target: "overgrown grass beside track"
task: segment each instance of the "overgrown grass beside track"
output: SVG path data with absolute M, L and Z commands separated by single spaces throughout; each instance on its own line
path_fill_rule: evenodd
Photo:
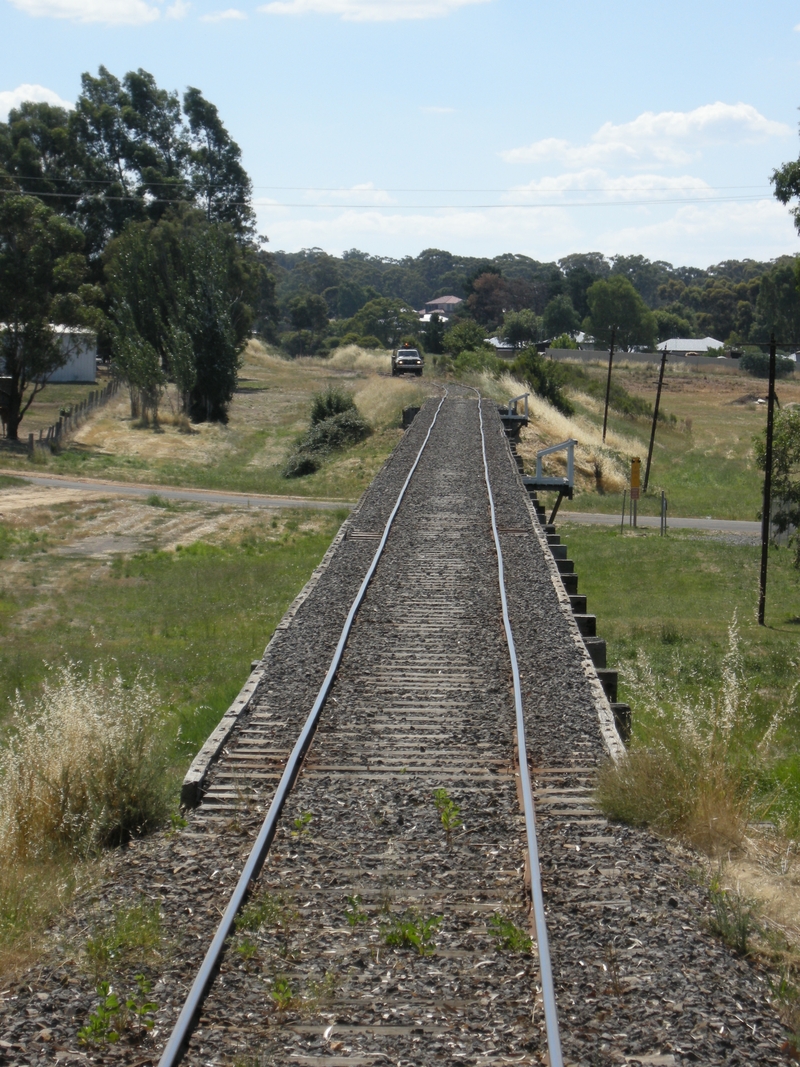
M 15 729 L 10 715 L 16 690 L 34 728 L 23 734 L 4 768 L 8 790 L 0 789 L 0 831 L 21 845 L 3 848 L 0 860 L 0 973 L 26 963 L 50 917 L 68 901 L 74 887 L 91 877 L 92 866 L 79 860 L 110 836 L 103 829 L 115 804 L 100 790 L 99 768 L 118 803 L 117 772 L 99 730 L 81 734 L 82 713 L 60 714 L 73 707 L 68 691 L 59 689 L 59 668 L 67 667 L 77 692 L 87 679 L 86 704 L 97 689 L 96 716 L 120 717 L 119 703 L 109 707 L 97 688 L 98 670 L 119 679 L 130 699 L 135 699 L 137 675 L 147 684 L 153 714 L 130 739 L 135 752 L 157 743 L 164 802 L 176 810 L 179 781 L 188 762 L 237 693 L 283 613 L 319 561 L 347 511 L 270 514 L 165 503 L 156 497 L 148 503 L 121 501 L 25 510 L 0 521 L 0 734 Z M 86 555 L 87 534 L 96 533 L 97 527 L 138 529 L 141 542 L 152 541 L 153 548 L 131 553 L 114 553 L 114 537 L 106 534 L 99 555 Z M 206 539 L 174 544 L 181 530 L 206 529 Z M 122 835 L 147 821 L 135 808 Z M 32 752 L 44 775 L 38 786 L 30 777 Z M 32 811 L 24 796 L 33 787 L 37 810 L 23 820 L 19 813 Z M 61 772 L 58 761 L 69 748 L 69 760 Z M 126 744 L 117 745 L 124 772 Z M 49 685 L 51 696 L 42 701 L 43 686 Z
M 800 832 L 800 700 L 796 689 L 800 667 L 800 574 L 792 567 L 790 553 L 784 549 L 771 551 L 766 627 L 756 625 L 760 548 L 731 536 L 672 530 L 663 538 L 655 531 L 634 533 L 565 523 L 560 529 L 580 576 L 580 590 L 588 595 L 588 610 L 598 615 L 598 630 L 607 639 L 609 664 L 621 669 L 620 699 L 630 701 L 633 710 L 634 744 L 647 745 L 666 725 L 658 716 L 663 711 L 672 722 L 687 707 L 699 708 L 725 691 L 730 628 L 735 614 L 740 641 L 739 696 L 748 703 L 748 717 L 737 728 L 736 744 L 751 746 L 768 730 L 776 714 L 781 719 L 770 745 L 769 769 L 759 776 L 749 772 L 742 780 L 748 815 L 776 820 L 791 836 Z

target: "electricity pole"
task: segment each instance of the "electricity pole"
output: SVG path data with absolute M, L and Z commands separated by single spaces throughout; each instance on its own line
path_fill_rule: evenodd
M 665 368 L 667 357 L 667 350 L 665 349 L 663 353 L 660 369 L 651 433 L 643 487 L 643 491 L 647 492 L 655 435 Z
M 602 440 L 605 442 L 610 394 L 612 367 L 614 350 L 616 327 L 612 326 L 611 339 L 609 354 L 608 372 L 604 414 Z
M 770 340 L 769 381 L 765 458 L 765 469 L 763 493 L 761 542 L 761 562 L 759 587 L 758 624 L 764 626 L 770 532 L 771 506 L 771 488 L 773 444 L 776 358 L 776 345 L 774 331 Z

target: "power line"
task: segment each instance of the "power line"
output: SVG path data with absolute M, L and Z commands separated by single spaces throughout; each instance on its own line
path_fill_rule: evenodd
M 479 203 L 393 204 L 278 202 L 257 202 L 225 200 L 226 206 L 249 206 L 280 209 L 295 208 L 329 210 L 393 210 L 397 211 L 416 210 L 499 210 L 559 208 L 657 206 L 675 204 L 759 202 L 763 196 L 714 196 L 582 201 L 578 202 L 548 201 L 532 203 Z M 84 199 L 102 202 L 129 202 L 146 204 L 195 204 L 196 201 L 183 198 L 150 198 L 132 195 L 124 196 L 80 193 L 38 192 L 28 192 L 24 190 L 0 189 L 1 195 L 20 195 L 41 198 L 69 199 L 78 200 Z

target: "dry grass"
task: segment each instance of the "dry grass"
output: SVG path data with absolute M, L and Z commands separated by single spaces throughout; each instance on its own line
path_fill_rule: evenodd
M 566 416 L 545 400 L 531 393 L 528 401 L 531 424 L 522 430 L 518 451 L 530 472 L 534 472 L 537 450 L 570 438 L 579 441 L 575 451 L 575 466 L 576 484 L 582 489 L 598 489 L 603 493 L 621 492 L 627 484 L 627 458 L 640 452 L 640 445 L 632 439 L 612 431 L 608 432 L 604 445 L 601 431 L 588 420 L 579 416 Z M 507 373 L 496 379 L 485 373 L 476 378 L 475 383 L 483 394 L 501 402 L 530 391 L 530 387 Z M 557 453 L 545 460 L 545 473 L 562 474 L 566 472 L 566 453 Z
M 607 815 L 625 823 L 649 826 L 662 833 L 674 836 L 714 857 L 742 849 L 751 816 L 755 781 L 773 762 L 772 742 L 782 717 L 777 713 L 766 729 L 758 729 L 746 692 L 735 614 L 729 632 L 720 692 L 708 692 L 696 700 L 688 700 L 665 687 L 643 655 L 639 655 L 636 676 L 627 680 L 638 708 L 646 710 L 643 720 L 650 724 L 641 729 L 625 759 L 605 767 L 598 779 L 598 801 Z M 791 693 L 786 706 L 794 702 Z
M 139 678 L 127 685 L 118 672 L 106 673 L 101 666 L 82 677 L 74 663 L 50 672 L 35 708 L 29 710 L 18 696 L 14 703 L 13 728 L 6 746 L 0 752 L 0 850 L 6 862 L 30 862 L 65 853 L 88 855 L 101 846 L 119 844 L 134 834 L 154 827 L 165 817 L 168 803 L 163 716 L 155 689 Z
M 391 374 L 391 355 L 389 351 L 375 350 L 367 350 L 353 344 L 335 349 L 328 359 L 318 361 L 321 366 L 334 368 L 342 370 L 352 370 L 369 374 Z
M 416 379 L 394 378 L 384 379 L 371 376 L 366 383 L 355 391 L 354 398 L 359 410 L 374 429 L 381 429 L 400 426 L 403 407 L 411 406 L 422 406 L 431 390 Z

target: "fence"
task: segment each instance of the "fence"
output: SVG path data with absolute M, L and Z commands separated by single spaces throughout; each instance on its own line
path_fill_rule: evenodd
M 102 389 L 94 390 L 83 400 L 72 408 L 69 415 L 60 417 L 56 423 L 44 429 L 39 429 L 38 436 L 32 432 L 28 434 L 28 450 L 31 456 L 36 448 L 49 449 L 63 442 L 69 434 L 73 433 L 90 414 L 99 408 L 103 407 L 118 391 L 120 384 L 118 380 L 112 380 Z

